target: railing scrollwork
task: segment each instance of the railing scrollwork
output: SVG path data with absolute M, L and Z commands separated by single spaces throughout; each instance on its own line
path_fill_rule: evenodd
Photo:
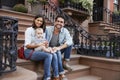
M 16 69 L 17 52 L 17 41 L 18 27 L 18 20 L 13 18 L 4 16 L 0 16 L 0 74 L 7 72 L 15 71 Z

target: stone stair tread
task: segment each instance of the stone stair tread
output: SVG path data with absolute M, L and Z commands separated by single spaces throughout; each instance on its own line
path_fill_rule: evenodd
M 35 63 L 29 60 L 22 59 L 18 58 L 16 62 L 17 65 L 20 66 L 25 65 L 29 65 L 29 66 L 34 64 Z
M 13 72 L 9 73 L 7 73 L 3 74 L 0 78 L 0 80 L 37 80 L 37 74 L 34 72 L 24 68 L 17 66 L 17 70 Z
M 18 58 L 16 63 L 18 64 L 22 64 L 21 63 L 23 64 L 26 63 L 31 63 L 31 61 L 29 60 L 22 59 Z M 80 58 L 81 55 L 76 54 L 72 54 L 71 57 L 71 58 L 70 62 L 76 59 Z M 75 66 L 77 66 L 76 64 Z M 19 48 L 19 47 L 18 46 L 18 48 Z M 73 67 L 74 67 L 74 66 L 73 65 Z
M 120 32 L 116 31 L 109 31 L 109 33 L 114 33 L 119 34 Z
M 17 63 L 26 62 L 30 62 L 30 60 L 27 60 L 18 58 L 17 61 Z
M 77 64 L 75 65 L 70 66 L 72 67 L 73 71 L 86 69 L 91 68 L 89 66 Z
M 81 56 L 82 55 L 76 54 L 71 54 L 71 58 L 77 58 Z
M 32 20 L 34 18 L 34 15 L 33 14 L 29 14 L 29 13 L 21 13 L 21 12 L 11 11 L 11 10 L 2 9 L 0 10 L 1 11 L 1 13 L 4 13 L 4 14 L 2 14 L 2 16 L 6 16 L 7 13 L 7 16 L 16 17 L 16 18 L 24 18 L 24 19 L 27 19 L 27 18 Z M 10 13 L 8 14 L 8 13 Z M 26 17 L 28 17 L 26 18 Z M 14 15 L 13 15 L 14 14 Z
M 72 70 L 73 68 L 72 72 L 79 71 L 87 70 L 91 67 L 89 66 L 77 64 L 75 65 L 71 65 Z M 65 69 L 66 74 L 68 74 L 70 73 L 66 70 Z
M 76 80 L 102 80 L 101 77 L 90 75 L 85 75 L 87 76 L 83 76 L 79 78 L 73 79 Z
M 108 30 L 114 30 L 114 28 L 110 27 L 106 27 L 103 29 Z

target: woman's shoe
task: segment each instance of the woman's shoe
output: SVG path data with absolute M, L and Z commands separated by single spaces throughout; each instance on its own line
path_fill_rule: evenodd
M 60 80 L 59 77 L 55 77 L 51 80 Z

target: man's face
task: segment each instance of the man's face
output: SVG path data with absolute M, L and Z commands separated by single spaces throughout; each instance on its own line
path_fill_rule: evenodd
M 61 29 L 64 25 L 64 19 L 60 17 L 58 17 L 54 24 L 57 29 Z

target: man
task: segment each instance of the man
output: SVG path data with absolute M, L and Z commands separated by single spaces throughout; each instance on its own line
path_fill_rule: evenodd
M 73 42 L 69 32 L 65 27 L 64 29 L 65 21 L 63 17 L 58 15 L 55 19 L 54 26 L 47 26 L 46 31 L 46 38 L 48 41 L 50 46 L 53 47 L 55 46 L 56 48 L 54 49 L 59 50 L 60 50 L 62 54 L 64 52 L 63 67 L 68 70 L 71 71 L 72 69 L 68 64 L 69 59 L 70 61 L 70 55 L 72 48 Z

